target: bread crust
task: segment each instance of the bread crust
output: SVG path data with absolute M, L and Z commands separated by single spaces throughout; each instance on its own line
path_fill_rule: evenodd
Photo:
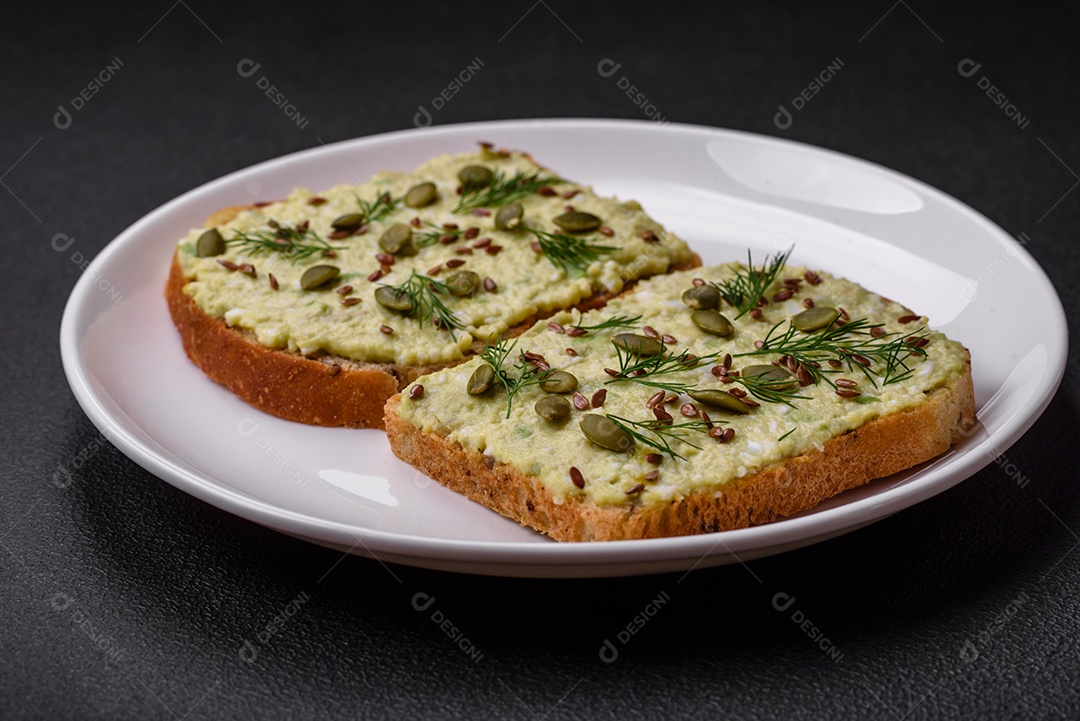
M 619 507 L 600 506 L 579 495 L 568 496 L 559 504 L 540 482 L 513 467 L 409 424 L 397 412 L 402 396 L 396 394 L 386 405 L 385 427 L 392 450 L 398 456 L 447 487 L 558 541 L 601 541 L 678 536 L 742 528 L 768 522 L 806 510 L 843 491 L 915 466 L 945 452 L 975 424 L 973 387 L 969 360 L 964 373 L 947 386 L 928 391 L 926 400 L 917 407 L 877 419 L 826 442 L 821 449 L 788 459 L 717 489 L 700 490 L 668 503 Z
M 227 326 L 224 322 L 205 313 L 182 289 L 188 280 L 183 275 L 178 256 L 174 255 L 164 294 L 173 320 L 180 333 L 185 353 L 210 378 L 253 406 L 282 418 L 313 425 L 360 428 L 383 428 L 384 406 L 387 400 L 421 375 L 469 360 L 469 356 L 450 363 L 419 366 L 384 363 L 360 362 L 332 355 L 309 357 L 290 351 L 268 348 L 259 344 L 251 332 Z M 207 219 L 206 227 L 215 227 L 231 221 L 240 212 L 255 206 L 222 207 Z M 588 297 L 574 307 L 582 312 L 602 307 L 614 296 L 609 292 Z M 539 320 L 558 311 L 545 314 L 536 314 L 510 329 L 509 336 L 516 336 Z M 695 254 L 687 264 L 670 268 L 669 272 L 700 266 L 700 258 Z

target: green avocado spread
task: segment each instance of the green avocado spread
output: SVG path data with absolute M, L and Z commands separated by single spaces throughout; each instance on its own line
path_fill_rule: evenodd
M 574 375 L 578 388 L 562 397 L 573 402 L 566 417 L 552 422 L 538 413 L 536 402 L 550 395 L 536 383 L 516 388 L 508 413 L 506 388 L 498 380 L 485 392 L 474 396 L 466 390 L 483 357 L 422 377 L 403 393 L 399 413 L 406 421 L 537 478 L 559 503 L 573 494 L 603 505 L 664 503 L 706 488 L 722 495 L 725 484 L 782 460 L 821 448 L 826 441 L 875 419 L 918 406 L 932 390 L 949 384 L 965 371 L 968 355 L 963 346 L 928 328 L 926 319 L 849 281 L 799 268 L 784 268 L 763 294 L 765 302 L 737 317 L 740 309 L 721 299 L 717 310 L 731 322 L 731 333 L 723 337 L 701 329 L 681 297 L 688 289 L 714 283 L 729 290 L 733 279 L 747 278 L 748 268 L 739 263 L 652 277 L 599 310 L 580 315 L 563 312 L 538 323 L 518 338 L 500 367 L 511 381 L 545 366 Z M 606 449 L 587 437 L 580 424 L 587 413 L 615 417 L 636 434 L 631 453 Z M 740 383 L 740 372 L 753 366 L 788 365 L 784 348 L 796 348 L 817 374 L 801 373 L 769 383 Z M 616 350 L 617 334 L 668 337 L 656 362 Z M 736 413 L 701 402 L 688 395 L 704 391 L 744 393 L 748 412 Z M 844 309 L 832 325 L 802 331 L 791 324 L 812 305 L 828 320 L 828 309 Z M 659 392 L 665 393 L 659 417 L 648 401 Z M 580 331 L 573 328 L 611 324 L 619 326 Z M 728 376 L 720 367 L 731 354 Z M 683 366 L 670 362 L 687 352 Z M 805 350 L 816 339 L 822 341 L 813 352 Z M 703 409 L 709 422 L 693 416 Z M 596 392 L 607 391 L 599 405 Z
M 382 171 L 365 183 L 339 186 L 317 194 L 296 188 L 286 200 L 240 212 L 235 219 L 218 228 L 225 252 L 199 256 L 201 229 L 194 229 L 179 242 L 178 259 L 187 282 L 183 289 L 205 313 L 251 333 L 261 345 L 311 356 L 329 354 L 360 361 L 421 365 L 459 361 L 477 340 L 484 341 L 538 314 L 569 308 L 594 293 L 618 293 L 632 280 L 665 272 L 693 257 L 684 243 L 646 215 L 636 202 L 602 197 L 535 164 L 527 155 L 483 148 L 481 152 L 437 157 L 411 173 Z M 501 205 L 497 193 L 490 204 L 458 208 L 464 197 L 459 173 L 467 166 L 482 166 L 496 180 L 535 175 L 550 182 L 514 199 L 524 210 L 518 226 L 503 231 L 494 226 Z M 443 283 L 459 271 L 471 271 L 481 283 L 472 295 L 460 296 L 439 289 L 432 293 L 454 325 L 436 326 L 434 313 L 396 311 L 375 301 L 377 288 L 402 285 L 416 273 Z M 523 228 L 558 236 L 555 245 L 579 242 L 605 249 L 570 265 L 554 262 L 537 234 Z M 304 257 L 273 245 L 276 228 L 302 229 L 306 241 L 318 242 L 320 250 Z M 411 228 L 415 253 L 388 253 L 379 239 L 398 222 Z M 387 193 L 393 210 L 340 229 L 332 224 L 348 214 L 361 215 Z M 305 272 L 317 265 L 331 265 L 338 273 L 327 283 L 308 289 L 301 287 Z M 599 227 L 565 229 L 553 221 L 568 213 L 586 213 L 599 220 Z M 406 196 L 420 184 L 434 184 L 434 197 L 412 208 Z M 240 242 L 244 236 L 262 238 L 261 245 Z

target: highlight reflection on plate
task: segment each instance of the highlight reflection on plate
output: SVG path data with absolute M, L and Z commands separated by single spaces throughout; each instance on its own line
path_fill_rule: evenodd
M 164 205 L 125 230 L 97 257 L 72 291 L 61 329 L 61 349 L 69 384 L 88 416 L 119 449 L 152 473 L 198 498 L 245 518 L 306 540 L 387 561 L 464 572 L 529 576 L 608 576 L 702 568 L 782 552 L 853 530 L 942 492 L 988 464 L 1028 429 L 1049 402 L 1065 369 L 1066 327 L 1060 301 L 1042 270 L 1015 241 L 981 215 L 934 189 L 897 173 L 836 153 L 760 136 L 701 127 L 601 120 L 479 122 L 355 139 L 273 160 L 213 181 Z M 284 196 L 296 185 L 318 189 L 366 177 L 376 168 L 409 169 L 436 154 L 471 150 L 478 138 L 529 151 L 543 163 L 604 193 L 640 200 L 650 214 L 687 241 L 709 264 L 765 255 L 795 243 L 796 262 L 844 276 L 928 315 L 933 325 L 970 348 L 980 426 L 953 451 L 916 469 L 851 490 L 802 515 L 754 528 L 681 538 L 574 544 L 557 544 L 443 488 L 393 456 L 381 431 L 315 428 L 264 415 L 210 381 L 186 359 L 161 294 L 175 241 L 219 207 Z M 1016 318 L 1007 337 L 994 331 L 1019 308 L 1042 319 L 1037 325 Z

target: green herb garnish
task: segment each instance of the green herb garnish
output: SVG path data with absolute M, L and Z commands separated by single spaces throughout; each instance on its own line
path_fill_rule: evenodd
M 539 171 L 528 172 L 517 171 L 508 179 L 502 171 L 496 171 L 493 175 L 491 183 L 484 187 L 472 189 L 464 189 L 458 203 L 451 212 L 458 213 L 483 207 L 492 208 L 499 207 L 526 197 L 543 187 L 567 182 L 555 176 L 545 176 Z
M 673 459 L 687 460 L 671 446 L 672 441 L 684 443 L 700 450 L 702 448 L 686 438 L 688 433 L 708 431 L 710 425 L 700 420 L 690 420 L 678 423 L 656 419 L 636 421 L 612 415 L 606 417 L 638 442 L 666 454 Z
M 577 323 L 567 327 L 575 328 L 586 331 L 610 329 L 633 328 L 642 317 L 641 315 L 630 317 L 617 315 L 607 319 L 595 325 L 582 325 L 581 322 L 584 318 L 584 314 L 581 314 Z
M 670 379 L 670 375 L 698 368 L 713 362 L 723 354 L 720 352 L 700 356 L 696 356 L 684 350 L 679 355 L 665 353 L 661 341 L 661 353 L 652 356 L 641 357 L 616 346 L 619 367 L 618 376 L 606 381 L 604 385 L 622 382 L 632 382 L 681 394 L 697 389 L 695 384 Z
M 343 248 L 331 245 L 308 227 L 308 221 L 303 221 L 295 226 L 280 225 L 276 220 L 271 219 L 267 222 L 271 230 L 245 231 L 235 231 L 235 235 L 225 243 L 237 247 L 241 254 L 255 256 L 275 252 L 293 261 L 306 259 L 317 253 L 332 256 L 333 252 Z
M 385 285 L 381 287 L 390 288 L 399 297 L 407 297 L 411 307 L 408 314 L 417 318 L 421 325 L 430 322 L 437 328 L 449 331 L 452 339 L 456 340 L 455 328 L 465 327 L 443 302 L 442 296 L 451 295 L 445 284 L 427 276 L 419 274 L 414 270 L 408 279 L 397 285 Z
M 738 310 L 737 318 L 743 316 L 755 307 L 782 272 L 793 249 L 793 247 L 773 257 L 767 256 L 761 268 L 755 268 L 749 250 L 747 266 L 740 266 L 736 271 L 734 277 L 721 282 L 712 284 L 729 304 Z
M 379 221 L 385 217 L 394 213 L 403 200 L 400 198 L 394 199 L 389 192 L 383 192 L 373 201 L 366 201 L 362 199 L 354 193 L 354 197 L 359 207 L 364 218 L 364 223 L 370 223 Z
M 526 360 L 523 353 L 519 353 L 517 361 L 512 367 L 517 375 L 512 375 L 502 368 L 510 357 L 517 343 L 516 339 L 507 345 L 505 337 L 500 337 L 496 343 L 488 343 L 481 354 L 481 358 L 495 371 L 495 376 L 506 392 L 507 397 L 506 418 L 510 416 L 514 396 L 523 389 L 543 382 L 550 372 L 541 369 Z
M 589 264 L 614 251 L 618 248 L 596 244 L 593 239 L 580 238 L 558 233 L 553 233 L 519 225 L 519 229 L 533 235 L 537 242 L 540 250 L 553 264 L 569 273 L 573 271 L 584 272 Z

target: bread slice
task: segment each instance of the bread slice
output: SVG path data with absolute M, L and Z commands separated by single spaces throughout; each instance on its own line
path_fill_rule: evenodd
M 610 393 L 603 406 L 574 412 L 560 428 L 532 413 L 533 403 L 545 393 L 533 386 L 516 394 L 510 419 L 502 419 L 505 394 L 488 399 L 494 410 L 486 411 L 481 400 L 464 397 L 463 380 L 481 361 L 417 379 L 425 393 L 415 401 L 399 393 L 386 406 L 386 429 L 393 453 L 442 484 L 558 541 L 592 541 L 665 537 L 743 528 L 802 512 L 839 493 L 917 465 L 947 451 L 976 423 L 970 362 L 967 351 L 941 334 L 923 330 L 925 321 L 892 302 L 867 293 L 856 302 L 843 294 L 851 319 L 864 310 L 870 321 L 888 331 L 881 343 L 926 336 L 926 358 L 914 354 L 906 362 L 915 372 L 897 384 L 874 385 L 847 362 L 829 378 L 855 379 L 862 396 L 842 397 L 824 380 L 791 391 L 808 398 L 788 400 L 795 407 L 763 401 L 746 416 L 726 416 L 709 407 L 710 422 L 736 429 L 735 439 L 720 445 L 704 433 L 690 439 L 704 451 L 670 441 L 687 459 L 665 458 L 656 466 L 642 459 L 646 453 L 660 454 L 640 442 L 631 456 L 600 448 L 582 437 L 577 425 L 584 413 L 607 414 L 614 393 L 630 395 L 636 404 L 657 389 L 585 371 L 580 380 L 585 397 L 601 387 Z M 731 267 L 676 274 L 642 283 L 635 292 L 582 319 L 585 324 L 644 311 L 640 322 L 675 332 L 681 348 L 697 353 L 744 352 L 750 340 L 765 337 L 775 323 L 781 329 L 792 313 L 787 301 L 765 305 L 762 321 L 735 320 L 737 343 L 692 332 L 675 317 L 689 312 L 672 307 L 673 288 L 689 287 L 692 274 L 718 281 L 732 275 Z M 604 337 L 581 349 L 572 366 L 551 355 L 551 332 L 542 323 L 519 338 L 520 349 L 541 352 L 553 368 L 597 367 L 576 362 L 577 357 L 603 352 Z M 819 433 L 782 420 L 817 406 L 824 408 L 807 426 L 823 424 L 830 413 L 853 418 Z M 802 285 L 792 300 L 828 301 L 841 281 L 821 273 L 821 286 Z M 707 372 L 717 361 L 671 378 L 697 382 L 699 388 L 728 389 L 739 387 Z M 698 477 L 697 482 L 660 488 L 668 472 Z M 708 408 L 683 394 L 671 409 L 675 425 L 688 419 L 678 412 L 685 402 Z M 502 428 L 532 429 L 528 438 L 517 444 Z M 757 468 L 749 464 L 756 446 L 767 447 Z M 580 467 L 584 488 L 572 484 L 570 467 Z M 736 367 L 779 356 L 732 360 Z M 597 362 L 620 368 L 613 352 Z M 862 404 L 857 401 L 876 393 L 885 401 Z M 732 471 L 722 462 L 729 454 L 737 459 Z M 877 406 L 882 410 L 862 417 L 860 410 Z M 655 481 L 644 475 L 650 467 L 660 473 Z M 425 398 L 438 411 L 424 412 Z M 650 416 L 641 403 L 641 420 Z
M 604 235 L 586 236 L 590 242 L 617 248 L 574 278 L 528 247 L 528 236 L 492 227 L 497 206 L 482 214 L 450 212 L 456 198 L 453 175 L 463 166 L 478 163 L 510 177 L 512 173 L 534 171 L 553 178 L 527 155 L 485 149 L 478 153 L 438 158 L 412 173 L 380 173 L 368 184 L 335 188 L 316 196 L 301 189 L 282 202 L 222 208 L 207 219 L 206 228 L 217 228 L 226 241 L 250 231 L 266 232 L 270 220 L 285 224 L 306 221 L 321 238 L 330 238 L 335 217 L 358 210 L 357 199 L 373 199 L 385 191 L 399 199 L 411 185 L 431 179 L 438 184 L 441 200 L 420 209 L 403 207 L 343 239 L 327 241 L 337 248 L 330 258 L 312 257 L 293 264 L 271 252 L 252 256 L 231 245 L 222 256 L 197 258 L 195 244 L 202 231 L 194 230 L 177 246 L 164 292 L 187 356 L 210 377 L 250 404 L 284 419 L 325 426 L 382 428 L 385 401 L 420 375 L 464 361 L 492 334 L 515 336 L 539 319 L 570 308 L 582 311 L 598 308 L 648 275 L 699 266 L 701 261 L 685 244 L 643 213 L 638 205 L 596 197 L 589 188 L 561 180 L 552 191 L 521 198 L 526 221 L 554 232 L 549 219 L 570 202 L 612 217 Z M 502 243 L 507 269 L 490 297 L 497 309 L 488 317 L 458 330 L 454 338 L 420 318 L 400 316 L 377 305 L 371 293 L 382 284 L 399 284 L 413 270 L 423 274 L 461 262 L 466 270 L 491 257 L 486 247 Z M 413 255 L 395 257 L 391 267 L 377 260 L 379 236 L 394 222 L 411 221 L 425 230 L 449 221 L 479 230 L 447 244 L 434 243 Z M 303 337 L 305 319 L 293 311 L 315 294 L 353 336 Z M 319 263 L 340 265 L 342 280 L 316 291 L 302 291 L 297 283 L 300 271 Z M 420 343 L 420 352 L 405 356 L 386 346 L 388 326 L 406 343 Z M 217 260 L 235 265 L 251 262 L 251 275 L 225 269 Z M 468 302 L 444 299 L 456 314 Z M 494 239 L 481 248 L 472 248 L 477 235 Z M 356 289 L 344 296 L 334 293 L 348 283 Z M 287 292 L 293 307 L 283 311 L 281 300 Z M 354 306 L 339 305 L 344 298 L 358 298 Z M 648 243 L 640 237 L 642 228 L 653 234 Z M 267 307 L 252 313 L 248 302 Z M 275 326 L 292 323 L 283 333 Z M 367 317 L 360 328 L 356 316 Z M 526 284 L 536 283 L 531 296 Z M 271 288 L 270 273 L 278 287 Z

